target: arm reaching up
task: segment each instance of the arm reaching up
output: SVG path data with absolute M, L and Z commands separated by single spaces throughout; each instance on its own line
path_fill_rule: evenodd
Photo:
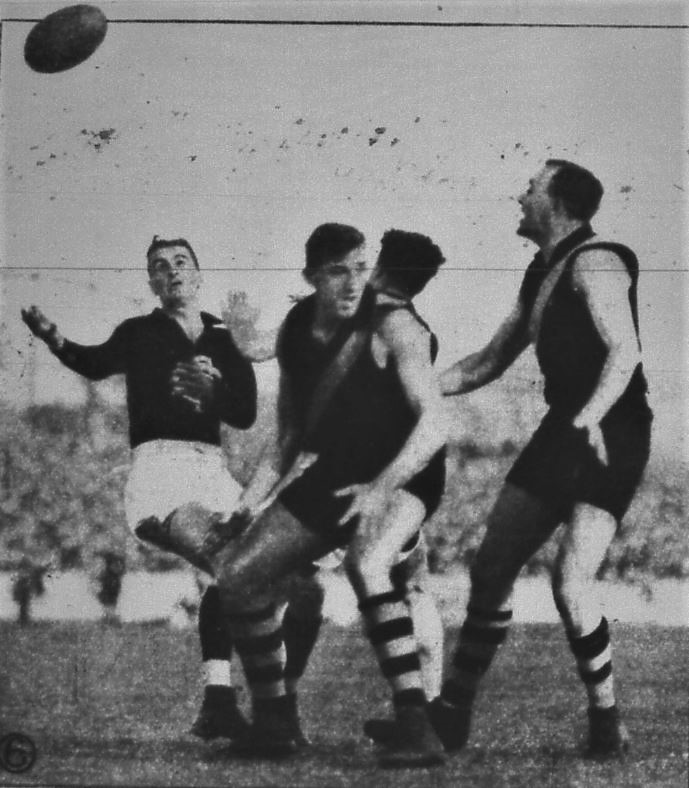
M 117 328 L 106 342 L 99 345 L 85 346 L 67 340 L 58 330 L 56 325 L 50 321 L 38 307 L 32 305 L 28 308 L 20 310 L 22 318 L 34 335 L 41 339 L 63 364 L 76 373 L 93 380 L 100 380 L 124 371 L 124 353 L 125 346 L 123 325 Z
M 49 320 L 43 312 L 37 306 L 33 305 L 25 309 L 22 307 L 21 312 L 22 319 L 34 335 L 46 343 L 46 344 L 52 352 L 58 352 L 62 347 L 64 343 L 64 338 L 59 332 L 55 323 Z

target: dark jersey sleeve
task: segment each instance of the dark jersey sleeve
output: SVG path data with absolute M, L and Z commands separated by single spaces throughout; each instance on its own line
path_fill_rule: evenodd
M 216 384 L 215 403 L 219 418 L 228 425 L 241 429 L 247 429 L 252 426 L 256 418 L 257 408 L 257 387 L 255 374 L 251 362 L 240 353 L 228 330 L 223 339 L 221 350 L 213 362 L 222 375 Z
M 101 380 L 115 374 L 126 372 L 127 322 L 119 325 L 105 343 L 98 345 L 81 345 L 66 339 L 60 351 L 54 351 L 54 355 L 69 369 L 92 380 Z

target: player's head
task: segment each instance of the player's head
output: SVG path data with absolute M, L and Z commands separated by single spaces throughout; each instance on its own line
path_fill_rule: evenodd
M 556 227 L 588 222 L 597 211 L 603 192 L 602 184 L 588 170 L 567 160 L 549 159 L 540 171 L 529 180 L 528 188 L 518 199 L 523 214 L 517 231 L 519 235 L 539 243 L 550 237 Z
M 436 274 L 439 268 L 445 261 L 442 251 L 427 235 L 396 229 L 390 229 L 383 234 L 373 280 L 374 287 L 381 290 L 392 290 L 407 298 L 412 298 L 423 290 L 426 285 Z
M 318 313 L 328 320 L 338 320 L 350 317 L 357 311 L 369 273 L 364 235 L 357 229 L 351 226 L 337 223 L 326 223 L 317 227 L 306 242 L 306 265 L 303 272 L 306 280 L 315 288 Z
M 153 293 L 159 297 L 163 306 L 171 306 L 182 305 L 194 299 L 198 293 L 201 281 L 200 272 L 197 257 L 190 243 L 184 238 L 166 239 L 155 236 L 147 251 L 147 267 L 149 278 L 149 284 Z
M 163 249 L 173 247 L 184 247 L 187 251 L 190 258 L 193 262 L 197 270 L 199 270 L 199 266 L 197 257 L 190 243 L 185 238 L 165 239 L 155 234 L 146 252 L 147 262 L 147 269 L 150 277 L 152 270 L 152 265 L 156 257 L 156 253 Z
M 587 223 L 597 212 L 604 192 L 602 184 L 590 171 L 579 165 L 562 159 L 548 159 L 545 165 L 551 174 L 548 186 L 548 192 L 552 199 L 559 202 L 569 217 Z
M 326 263 L 336 262 L 340 260 L 353 250 L 365 244 L 365 237 L 356 227 L 332 222 L 319 225 L 310 235 L 305 246 L 305 259 L 306 265 L 305 272 L 312 272 Z

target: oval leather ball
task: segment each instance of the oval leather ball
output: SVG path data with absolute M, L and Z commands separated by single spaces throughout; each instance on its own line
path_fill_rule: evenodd
M 69 69 L 83 62 L 92 55 L 105 38 L 107 27 L 106 17 L 100 9 L 92 5 L 80 4 L 66 7 L 52 13 L 34 25 L 27 37 L 24 48 L 25 61 L 33 70 L 42 73 L 55 73 Z

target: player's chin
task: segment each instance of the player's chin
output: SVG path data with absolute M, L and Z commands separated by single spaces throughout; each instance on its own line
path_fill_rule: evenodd
M 537 230 L 536 228 L 527 216 L 522 216 L 518 224 L 516 232 L 519 236 L 529 239 L 533 239 L 537 234 Z
M 353 299 L 339 302 L 337 306 L 337 313 L 339 317 L 344 318 L 352 317 L 356 312 L 359 305 L 360 298 Z

